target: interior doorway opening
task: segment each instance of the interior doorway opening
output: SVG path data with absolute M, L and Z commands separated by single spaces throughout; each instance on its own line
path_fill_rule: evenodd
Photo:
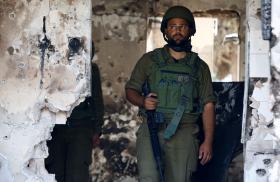
M 217 157 L 212 159 L 212 163 L 208 167 L 199 169 L 201 173 L 196 176 L 203 176 L 203 179 L 198 179 L 201 181 L 209 180 L 222 181 L 243 181 L 243 146 L 240 142 L 241 135 L 244 87 L 243 77 L 244 73 L 244 62 L 240 58 L 241 53 L 240 46 L 241 48 L 240 33 L 240 17 L 238 13 L 234 11 L 213 10 L 209 12 L 198 12 L 194 13 L 196 25 L 196 33 L 192 38 L 192 51 L 197 52 L 200 57 L 208 64 L 213 82 L 214 92 L 217 97 L 216 112 L 216 124 L 215 141 L 213 145 Z M 149 17 L 148 22 L 147 38 L 146 51 L 149 52 L 166 44 L 161 33 L 160 28 L 162 17 Z

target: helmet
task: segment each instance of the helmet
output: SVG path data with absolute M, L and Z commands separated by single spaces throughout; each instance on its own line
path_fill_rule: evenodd
M 196 31 L 195 22 L 192 12 L 187 8 L 183 6 L 173 6 L 168 9 L 164 15 L 161 23 L 161 27 L 160 29 L 163 34 L 165 34 L 165 28 L 167 27 L 167 23 L 170 19 L 175 18 L 181 18 L 187 21 L 191 30 L 190 29 L 190 34 L 191 36 L 195 34 Z

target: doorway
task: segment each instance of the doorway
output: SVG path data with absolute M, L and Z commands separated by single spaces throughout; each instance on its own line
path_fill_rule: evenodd
M 204 176 L 201 178 L 197 177 L 197 181 L 213 181 L 217 182 L 224 181 L 243 181 L 243 146 L 240 142 L 241 135 L 242 119 L 244 88 L 244 84 L 242 76 L 244 71 L 244 65 L 240 58 L 240 17 L 238 13 L 234 11 L 215 10 L 210 12 L 194 12 L 196 25 L 196 33 L 192 38 L 192 51 L 197 53 L 208 65 L 210 70 L 213 83 L 214 93 L 217 98 L 216 111 L 216 124 L 215 141 L 213 145 L 214 152 L 218 157 L 213 157 L 212 161 L 206 166 L 200 166 L 198 176 Z M 166 44 L 162 36 L 160 28 L 162 17 L 148 17 L 148 23 L 146 53 Z

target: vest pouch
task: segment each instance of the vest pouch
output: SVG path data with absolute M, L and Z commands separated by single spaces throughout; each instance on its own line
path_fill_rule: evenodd
M 159 102 L 158 109 L 156 110 L 166 113 L 173 113 L 174 111 L 177 107 L 183 93 L 182 90 L 183 85 L 185 84 L 187 79 L 189 78 L 189 74 L 185 72 L 180 72 L 171 70 L 161 69 L 163 70 L 159 70 L 160 75 L 158 83 L 158 89 L 157 87 L 158 93 Z
M 166 104 L 167 100 L 166 97 L 167 99 L 168 86 L 168 82 L 167 80 L 163 78 L 163 79 L 160 80 L 158 84 L 158 92 L 157 97 L 159 101 L 158 106 L 159 107 L 165 107 L 167 103 Z
M 181 96 L 181 89 L 182 91 L 181 86 L 183 84 L 178 83 L 178 81 L 173 79 L 172 81 L 171 79 L 169 85 L 168 83 L 167 91 L 168 95 L 167 93 L 167 101 L 166 108 L 173 109 L 175 109 L 177 106 L 180 100 Z
M 196 53 L 191 52 L 191 54 L 189 54 L 182 60 L 176 63 L 164 48 L 159 48 L 161 49 L 157 49 L 151 53 L 151 58 L 155 63 L 151 68 L 151 74 L 149 80 L 151 87 L 152 92 L 157 93 L 159 102 L 156 111 L 163 113 L 165 118 L 174 120 L 174 118 L 179 118 L 178 121 L 180 121 L 183 114 L 194 113 L 199 112 L 199 104 L 193 102 L 198 99 L 198 94 L 196 89 L 198 81 L 198 65 L 200 61 Z M 169 136 L 173 132 L 173 128 L 169 134 L 167 131 L 168 136 L 165 133 L 165 138 Z M 179 117 L 174 117 L 176 115 Z

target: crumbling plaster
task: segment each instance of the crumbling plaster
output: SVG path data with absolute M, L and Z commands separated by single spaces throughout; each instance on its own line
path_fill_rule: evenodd
M 248 41 L 247 50 L 248 57 L 247 62 L 248 75 L 247 84 L 249 100 L 248 104 L 249 106 L 247 114 L 247 125 L 242 127 L 246 128 L 247 133 L 244 137 L 245 149 L 245 161 L 244 178 L 245 182 L 249 182 L 253 181 L 260 182 L 279 182 L 280 176 L 279 172 L 280 170 L 279 162 L 280 156 L 279 117 L 277 116 L 279 112 L 279 93 L 275 90 L 279 90 L 279 71 L 275 65 L 279 58 L 277 55 L 277 51 L 279 32 L 277 34 L 279 23 L 274 22 L 276 18 L 279 18 L 279 14 L 276 10 L 280 6 L 279 2 L 272 0 L 272 12 L 267 12 L 272 14 L 272 25 L 274 37 L 273 38 L 276 43 L 275 45 L 270 41 L 262 39 L 261 20 L 260 13 L 261 5 L 261 1 L 257 0 L 251 0 L 247 2 L 247 19 L 248 23 L 247 32 L 247 37 Z
M 279 92 L 280 84 L 280 66 L 279 62 L 280 58 L 280 45 L 279 41 L 280 33 L 280 23 L 279 25 L 280 12 L 276 9 L 280 7 L 280 2 L 276 0 L 273 0 L 272 3 L 273 3 L 272 10 L 272 17 L 271 22 L 273 29 L 272 28 L 273 37 L 273 41 L 271 51 L 271 63 L 272 67 L 271 71 L 272 75 L 272 78 L 271 83 L 272 81 L 271 89 L 275 103 L 273 108 L 274 116 L 275 114 L 275 119 L 277 124 L 280 124 L 279 117 L 280 119 L 280 96 Z M 279 132 L 277 136 L 280 136 Z M 278 131 L 280 132 L 280 128 Z
M 1 70 L 0 75 L 0 181 L 10 182 L 35 181 L 54 181 L 54 176 L 47 173 L 44 166 L 44 159 L 48 154 L 46 144 L 46 140 L 50 139 L 50 133 L 55 124 L 64 123 L 74 107 L 80 103 L 90 92 L 90 81 L 91 19 L 91 1 L 41 0 L 42 1 L 22 0 L 15 1 L 0 1 L 0 66 Z M 68 43 L 72 37 L 77 37 L 81 39 L 82 46 L 77 53 L 73 54 L 69 50 Z

